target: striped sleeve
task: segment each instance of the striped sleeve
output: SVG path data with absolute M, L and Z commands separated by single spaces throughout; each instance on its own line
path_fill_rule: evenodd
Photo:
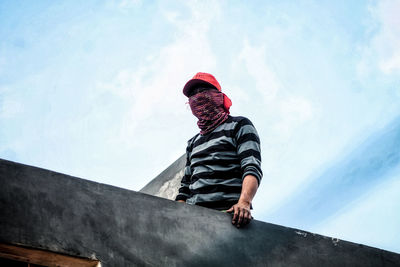
M 240 162 L 242 173 L 242 179 L 248 175 L 252 175 L 256 177 L 259 185 L 262 178 L 261 161 L 261 157 L 260 140 L 257 132 L 251 121 L 244 117 L 238 124 L 235 132 L 235 136 L 237 144 L 237 152 Z
M 186 150 L 186 164 L 184 170 L 184 174 L 181 181 L 181 186 L 179 189 L 178 195 L 176 197 L 175 201 L 182 200 L 186 201 L 187 197 L 188 199 L 190 195 L 190 190 L 189 188 L 191 176 L 190 162 L 189 155 L 189 145 Z

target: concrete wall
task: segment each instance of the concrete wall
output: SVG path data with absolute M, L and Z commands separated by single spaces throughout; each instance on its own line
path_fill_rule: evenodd
M 178 190 L 181 184 L 181 180 L 184 174 L 184 169 L 186 162 L 186 154 L 184 154 L 166 169 L 151 181 L 144 187 L 138 192 L 140 192 L 172 200 L 174 200 L 177 194 L 178 194 Z
M 231 225 L 229 214 L 176 202 L 148 195 L 81 179 L 50 171 L 3 160 L 0 161 L 0 243 L 20 245 L 48 250 L 73 256 L 99 259 L 103 266 L 336 266 L 400 266 L 400 255 L 369 247 L 263 222 L 254 221 L 245 229 L 237 229 Z

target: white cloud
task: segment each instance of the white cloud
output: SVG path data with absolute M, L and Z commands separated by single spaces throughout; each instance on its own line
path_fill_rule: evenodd
M 130 9 L 135 8 L 142 4 L 142 1 L 140 0 L 112 0 L 114 1 L 107 2 L 107 5 L 118 8 L 120 10 L 124 12 Z
M 285 136 L 290 135 L 296 128 L 296 127 L 309 120 L 313 118 L 313 109 L 310 101 L 303 97 L 297 96 L 293 96 L 283 100 L 279 103 L 279 107 L 281 119 L 274 127 L 275 130 Z
M 249 75 L 254 78 L 256 84 L 256 88 L 258 92 L 262 95 L 265 102 L 269 103 L 275 99 L 277 92 L 282 88 L 281 84 L 278 80 L 274 71 L 266 63 L 266 46 L 252 46 L 247 39 L 244 42 L 243 48 L 239 55 L 239 60 L 241 60 L 245 63 L 245 67 Z
M 257 204 L 263 203 L 262 212 L 275 208 L 280 203 L 296 189 L 308 176 L 310 171 L 310 167 L 305 165 L 298 157 L 301 152 L 302 146 L 296 143 L 296 139 L 300 134 L 298 129 L 305 129 L 307 123 L 314 119 L 315 106 L 313 102 L 301 93 L 301 89 L 296 92 L 291 92 L 285 86 L 287 83 L 280 79 L 279 73 L 275 71 L 273 65 L 268 59 L 271 55 L 268 54 L 267 45 L 252 45 L 249 41 L 245 40 L 241 51 L 236 61 L 236 65 L 243 66 L 247 74 L 247 83 L 255 84 L 256 95 L 253 91 L 248 90 L 247 95 L 252 95 L 252 103 L 257 107 L 253 110 L 262 119 L 262 123 L 257 125 L 262 140 L 263 160 L 263 170 L 265 174 L 265 180 L 256 197 Z M 252 107 L 244 106 L 242 110 L 248 112 Z M 290 167 L 283 167 L 288 164 Z
M 23 106 L 21 102 L 17 100 L 13 93 L 9 88 L 3 87 L 4 88 L 0 88 L 0 119 L 9 119 L 23 112 Z
M 372 72 L 371 67 L 376 67 L 385 74 L 393 74 L 400 73 L 400 15 L 400 1 L 394 0 L 384 0 L 379 2 L 376 6 L 370 8 L 371 15 L 374 19 L 372 28 L 378 28 L 377 32 L 373 37 L 367 47 L 362 49 L 363 58 L 358 65 L 358 73 L 363 77 L 370 74 Z
M 377 15 L 381 22 L 381 28 L 379 32 L 375 37 L 373 41 L 373 44 L 376 48 L 380 57 L 379 60 L 379 66 L 382 71 L 387 74 L 395 73 L 396 72 L 400 72 L 400 7 L 400 1 L 396 0 L 387 0 L 379 2 L 376 16 Z
M 248 40 L 245 39 L 242 50 L 239 55 L 238 60 L 244 62 L 244 66 L 248 74 L 255 83 L 255 87 L 257 91 L 262 97 L 262 104 L 266 107 L 264 112 L 266 117 L 270 118 L 273 123 L 270 127 L 282 140 L 287 138 L 293 133 L 296 128 L 313 117 L 313 106 L 310 100 L 303 96 L 290 93 L 286 89 L 278 77 L 277 72 L 273 70 L 273 67 L 267 64 L 268 60 L 266 45 L 256 46 L 251 45 Z
M 219 4 L 214 2 L 211 8 L 208 3 L 199 2 L 195 6 L 191 1 L 188 6 L 191 11 L 191 16 L 182 16 L 178 13 L 167 10 L 162 10 L 162 14 L 175 28 L 174 40 L 154 53 L 147 55 L 145 63 L 135 69 L 129 69 L 121 70 L 112 81 L 103 81 L 97 85 L 100 90 L 110 92 L 124 101 L 130 108 L 125 114 L 117 134 L 109 141 L 113 147 L 135 148 L 138 154 L 142 148 L 150 143 L 155 152 L 159 154 L 160 146 L 165 147 L 167 152 L 163 153 L 162 160 L 158 159 L 155 164 L 160 166 L 152 166 L 152 170 L 148 176 L 154 176 L 184 153 L 184 149 L 178 151 L 175 141 L 165 145 L 165 140 L 180 140 L 183 148 L 187 140 L 194 134 L 193 130 L 197 128 L 195 119 L 185 105 L 187 99 L 182 93 L 183 84 L 198 71 L 212 72 L 216 71 L 216 58 L 211 49 L 208 33 L 214 19 L 218 16 Z

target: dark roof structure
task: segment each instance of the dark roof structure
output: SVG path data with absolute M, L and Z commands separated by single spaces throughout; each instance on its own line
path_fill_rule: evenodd
M 0 257 L 4 261 L 20 261 L 46 266 L 208 266 L 382 266 L 400 266 L 400 255 L 395 253 L 290 228 L 254 220 L 246 228 L 238 229 L 231 225 L 231 218 L 229 214 L 200 207 L 187 205 L 158 197 L 94 182 L 38 168 L 0 159 Z M 170 173 L 178 173 L 181 165 L 177 162 L 170 169 Z M 168 180 L 162 182 L 153 181 L 153 189 L 161 188 Z

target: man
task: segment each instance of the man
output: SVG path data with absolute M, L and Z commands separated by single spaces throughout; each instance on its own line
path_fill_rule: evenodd
M 198 118 L 198 126 L 201 131 L 188 141 L 186 152 L 187 161 L 176 201 L 184 202 L 233 213 L 232 224 L 238 227 L 248 224 L 252 218 L 251 214 L 252 200 L 256 192 L 262 177 L 260 147 L 260 141 L 256 130 L 250 120 L 244 117 L 234 117 L 229 115 L 229 109 L 232 104 L 231 100 L 221 91 L 221 87 L 213 75 L 199 72 L 184 86 L 183 93 L 189 98 L 189 102 L 193 115 Z

